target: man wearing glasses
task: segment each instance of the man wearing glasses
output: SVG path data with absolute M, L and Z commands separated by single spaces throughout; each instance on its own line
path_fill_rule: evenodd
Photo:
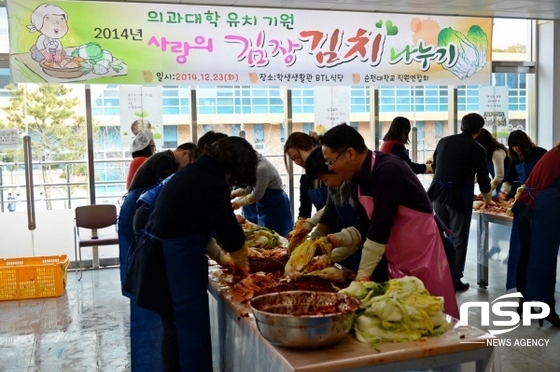
M 369 281 L 372 273 L 383 255 L 387 258 L 390 278 L 414 276 L 421 280 L 431 295 L 444 297 L 444 311 L 455 317 L 459 317 L 453 282 L 440 231 L 436 222 L 431 203 L 421 183 L 406 162 L 390 154 L 370 150 L 366 147 L 363 137 L 353 128 L 344 123 L 332 128 L 320 137 L 323 155 L 329 168 L 344 179 L 352 182 L 352 198 L 358 202 L 356 225 L 334 234 L 329 234 L 329 238 L 334 247 L 363 245 L 362 255 L 356 280 L 361 281 Z

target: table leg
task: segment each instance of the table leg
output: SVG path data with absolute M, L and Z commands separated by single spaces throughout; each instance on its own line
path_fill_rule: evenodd
M 488 253 L 489 231 L 489 224 L 485 217 L 480 213 L 477 218 L 478 218 L 477 245 L 478 250 L 477 255 L 477 282 L 480 287 L 485 289 L 488 285 Z

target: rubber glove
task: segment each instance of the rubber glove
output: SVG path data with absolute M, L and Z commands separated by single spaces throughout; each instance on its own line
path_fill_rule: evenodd
M 230 199 L 236 198 L 236 197 L 248 195 L 250 193 L 248 189 L 246 188 L 239 188 L 232 190 L 230 195 Z
M 361 234 L 354 226 L 343 229 L 337 233 L 330 234 L 327 236 L 329 240 L 333 246 L 333 248 L 339 247 L 352 246 L 357 246 L 361 245 L 362 241 Z
M 209 243 L 207 247 L 208 251 L 208 255 L 211 259 L 215 260 L 218 264 L 224 267 L 229 267 L 233 265 L 233 261 L 220 247 L 214 238 L 212 238 Z
M 349 257 L 357 251 L 359 247 L 357 246 L 349 246 L 347 247 L 338 247 L 332 250 L 331 253 L 331 260 L 335 262 L 339 262 Z
M 313 239 L 326 236 L 327 235 L 330 233 L 330 230 L 328 226 L 322 223 L 319 223 L 314 229 L 311 233 L 310 238 Z
M 373 241 L 367 238 L 363 246 L 362 255 L 357 276 L 356 277 L 356 281 L 370 281 L 371 276 L 379 262 L 380 262 L 385 251 L 385 244 L 381 244 Z
M 490 191 L 491 193 L 500 185 L 501 181 L 497 180 L 492 180 L 491 183 L 491 189 Z
M 308 233 L 312 231 L 314 225 L 310 222 L 307 220 L 298 221 L 298 222 L 292 231 L 289 232 L 287 236 L 288 242 L 288 251 L 291 252 L 295 249 L 295 244 L 298 244 L 298 239 L 294 239 L 295 234 L 298 233 L 303 233 L 306 237 Z
M 307 219 L 300 217 L 294 226 L 293 230 L 288 233 L 287 238 L 290 242 L 293 235 L 297 232 L 296 230 L 302 229 L 306 231 L 306 235 L 317 225 L 322 215 L 324 208 L 323 208 Z M 288 246 L 289 251 L 291 251 Z M 294 248 L 296 247 L 291 247 Z
M 426 163 L 426 169 L 425 174 L 433 174 L 433 170 L 431 164 L 432 163 Z
M 244 206 L 256 203 L 255 202 L 254 198 L 250 195 L 245 195 L 247 196 L 239 197 L 233 201 L 232 206 L 234 210 L 236 210 L 243 206 Z
M 235 264 L 239 269 L 245 273 L 249 273 L 248 256 L 248 250 L 247 243 L 245 243 L 242 248 L 234 252 L 229 252 L 230 256 Z
M 496 205 L 496 204 L 492 199 L 492 191 L 488 191 L 490 192 L 482 193 L 481 194 L 482 196 L 485 204 L 492 205 Z
M 512 187 L 510 183 L 506 182 L 504 182 L 501 187 L 500 191 L 499 196 L 498 196 L 501 201 L 505 201 L 507 197 L 507 196 L 511 191 Z

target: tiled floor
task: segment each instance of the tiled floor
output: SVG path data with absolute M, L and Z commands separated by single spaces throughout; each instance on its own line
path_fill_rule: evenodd
M 85 372 L 100 371 L 130 371 L 130 356 L 128 302 L 120 293 L 118 269 L 106 269 L 96 271 L 85 271 L 82 281 L 78 282 L 74 273 L 69 272 L 66 292 L 62 297 L 53 299 L 0 302 L 0 371 L 7 372 L 36 371 L 52 372 L 59 371 Z M 551 328 L 549 324 L 540 328 L 534 320 L 531 327 L 520 327 L 500 338 L 511 340 L 511 346 L 499 346 L 500 363 L 503 372 L 560 371 L 560 329 Z M 466 278 L 473 286 L 465 292 L 458 294 L 459 304 L 468 301 L 490 301 L 506 293 L 505 286 L 506 265 L 502 263 L 507 251 L 507 232 L 505 228 L 491 226 L 491 244 L 501 247 L 502 253 L 489 261 L 489 286 L 487 290 L 476 288 L 476 226 L 472 224 Z M 523 339 L 549 339 L 548 346 L 515 346 L 514 341 Z M 480 317 L 473 313 L 470 319 L 471 324 L 484 329 L 489 328 L 480 326 Z

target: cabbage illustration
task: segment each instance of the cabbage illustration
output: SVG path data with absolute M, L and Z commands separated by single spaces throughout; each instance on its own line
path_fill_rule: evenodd
M 488 40 L 484 31 L 478 25 L 474 25 L 469 28 L 466 36 L 460 32 L 455 30 L 450 27 L 442 29 L 438 35 L 438 46 L 446 46 L 453 43 L 457 49 L 457 58 L 450 58 L 456 62 L 450 64 L 442 65 L 443 68 L 451 72 L 461 79 L 465 79 L 482 70 L 486 63 L 486 53 L 488 45 Z
M 90 42 L 80 46 L 72 52 L 72 57 L 78 57 L 84 60 L 80 63 L 81 71 L 85 74 L 92 72 L 97 75 L 106 75 L 111 69 L 117 72 L 121 71 L 123 68 L 121 60 L 114 58 L 109 50 L 104 50 L 98 43 Z

